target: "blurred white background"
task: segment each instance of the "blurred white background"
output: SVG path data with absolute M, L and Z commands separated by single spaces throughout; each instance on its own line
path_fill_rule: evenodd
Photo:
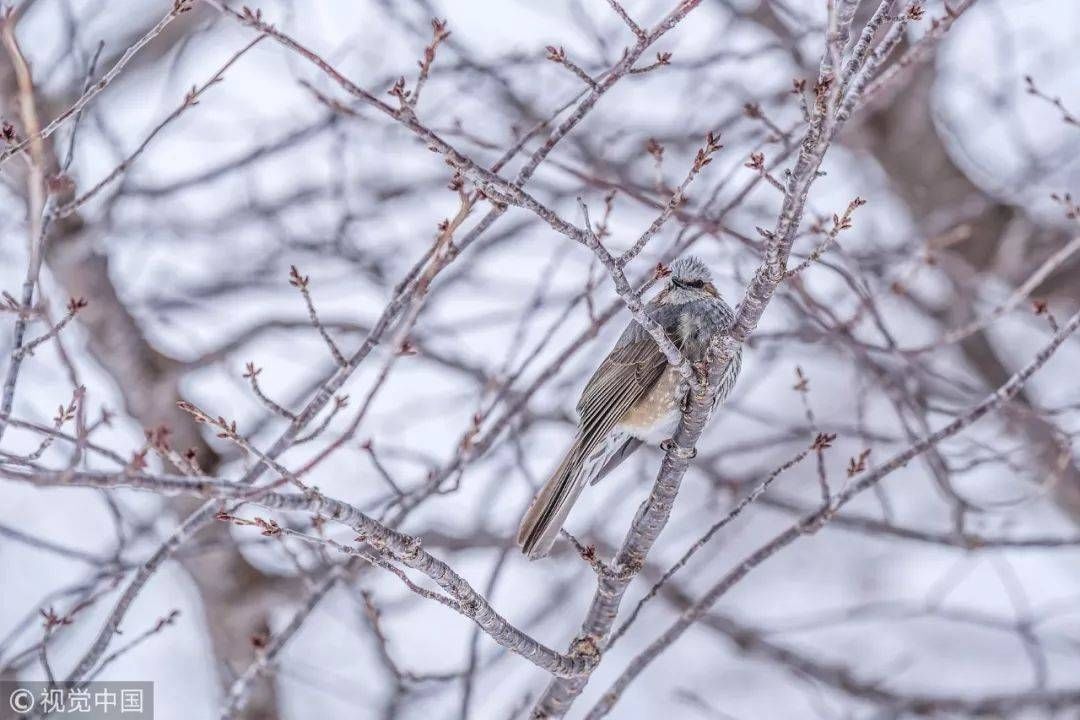
M 996 308 L 1079 229 L 1049 194 L 1078 190 L 1080 130 L 1050 103 L 1028 93 L 1024 75 L 1080 113 L 1080 4 L 1069 0 L 978 0 L 942 41 L 939 52 L 857 115 L 828 152 L 792 257 L 800 263 L 822 238 L 808 229 L 860 196 L 868 201 L 832 251 L 781 289 L 745 354 L 739 386 L 705 432 L 668 526 L 623 604 L 624 613 L 733 502 L 822 431 L 839 436 L 824 458 L 834 492 L 846 486 L 848 460 L 869 447 L 871 467 L 965 411 L 1031 358 L 1053 333 L 1027 300 L 965 341 L 905 354 Z M 303 83 L 347 104 L 349 99 L 314 66 L 268 39 L 242 56 L 194 105 L 155 135 L 123 175 L 54 229 L 40 287 L 56 320 L 69 296 L 85 296 L 90 323 L 76 321 L 59 336 L 85 390 L 88 422 L 107 407 L 117 415 L 91 437 L 127 458 L 144 445 L 144 430 L 170 418 L 178 396 L 235 422 L 255 447 L 268 447 L 287 424 L 267 412 L 242 376 L 246 361 L 261 366 L 260 385 L 277 402 L 296 410 L 334 365 L 287 273 L 293 264 L 309 277 L 317 311 L 348 355 L 457 206 L 448 166 L 396 121 L 357 105 L 357 117 L 332 113 Z M 944 470 L 922 456 L 842 511 L 926 535 L 918 538 L 839 519 L 764 562 L 717 603 L 717 623 L 698 624 L 645 671 L 613 711 L 616 718 L 908 717 L 909 711 L 870 692 L 965 698 L 1076 688 L 1080 672 L 1080 486 L 1069 454 L 1080 428 L 1079 342 L 1070 339 L 1030 383 L 1013 411 L 989 417 L 940 447 Z M 725 146 L 690 189 L 686 206 L 627 269 L 634 281 L 687 247 L 707 262 L 732 305 L 760 261 L 755 226 L 773 227 L 782 196 L 745 166 L 752 151 L 780 161 L 804 131 L 791 80 L 814 78 L 823 43 L 824 1 L 707 0 L 654 47 L 672 54 L 671 65 L 621 80 L 538 170 L 529 191 L 580 225 L 579 195 L 598 219 L 608 190 L 616 189 L 606 245 L 628 248 L 665 203 L 645 141 L 664 145 L 663 183 L 678 185 L 708 130 L 719 130 Z M 414 489 L 452 462 L 475 413 L 486 410 L 498 385 L 524 366 L 485 428 L 617 298 L 592 255 L 522 209 L 512 208 L 437 279 L 410 338 L 420 352 L 398 359 L 355 435 L 306 478 L 324 493 L 370 509 L 389 496 L 369 451 L 404 489 Z M 550 44 L 595 77 L 636 40 L 606 2 L 267 1 L 257 3 L 264 17 L 382 99 L 398 75 L 413 83 L 433 17 L 445 18 L 452 35 L 439 49 L 416 114 L 474 159 L 490 165 L 527 129 L 579 95 L 584 83 L 544 54 Z M 548 682 L 546 673 L 495 644 L 464 617 L 412 593 L 390 574 L 368 566 L 329 593 L 281 654 L 260 711 L 277 718 L 522 718 Z M 574 404 L 586 378 L 630 317 L 623 309 L 549 377 L 488 451 L 410 513 L 401 525 L 478 588 L 505 618 L 560 651 L 576 635 L 596 585 L 592 570 L 569 549 L 532 564 L 511 547 L 520 513 L 572 438 Z M 318 569 L 342 556 L 221 522 L 155 573 L 124 619 L 114 650 L 178 608 L 177 621 L 108 664 L 101 678 L 154 680 L 158 719 L 217 717 L 228 681 L 256 655 L 237 616 L 274 634 L 292 617 Z M 194 506 L 149 492 L 42 487 L 0 480 L 0 668 L 15 678 L 43 679 L 39 658 L 19 655 L 41 639 L 40 607 L 68 611 L 84 597 L 95 598 L 49 641 L 49 663 L 62 676 L 84 655 L 128 578 Z M 181 101 L 253 37 L 253 31 L 201 2 L 143 50 L 80 118 L 69 174 L 81 194 L 131 154 Z M 169 9 L 168 3 L 24 0 L 15 32 L 32 68 L 45 123 L 79 96 L 91 57 L 103 41 L 96 77 Z M 694 598 L 819 499 L 814 457 L 792 469 L 676 576 L 677 593 Z M 609 558 L 654 479 L 661 453 L 648 448 L 582 497 L 567 528 Z M 55 342 L 46 343 L 22 367 L 12 416 L 46 425 L 71 397 L 73 380 Z M 579 718 L 682 608 L 662 595 L 606 655 L 570 716 Z M 24 162 L 4 164 L 0 287 L 17 296 L 28 260 Z M 290 450 L 282 462 L 300 468 L 347 426 L 390 354 L 380 346 L 341 389 L 351 400 L 319 441 Z M 1034 291 L 1061 321 L 1080 304 L 1076 258 L 1069 258 Z M 966 537 L 1062 539 L 1020 547 L 966 548 L 941 478 L 967 503 Z M 201 427 L 216 476 L 238 478 L 253 460 Z M 627 0 L 626 10 L 649 27 L 675 3 Z M 10 427 L 2 440 L 5 453 L 31 453 L 41 436 Z M 930 2 L 899 53 L 945 14 L 941 2 Z M 5 56 L 3 117 L 19 124 L 10 65 Z M 1075 717 L 1076 704 L 1016 710 L 1016 717 Z M 789 649 L 829 675 L 816 677 L 755 641 Z M 445 677 L 397 684 L 380 647 L 403 672 Z M 362 590 L 381 611 L 382 647 L 365 612 Z M 242 641 L 225 658 L 219 622 L 234 625 Z M 62 468 L 71 449 L 56 446 L 41 463 Z M 0 347 L 11 349 L 14 315 L 5 315 Z M 755 102 L 786 139 L 743 108 Z M 476 652 L 467 710 L 462 678 Z M 132 322 L 91 321 L 123 308 Z M 794 390 L 797 366 L 810 382 L 805 396 Z M 310 515 L 276 517 L 310 531 Z M 62 158 L 72 124 L 50 146 Z M 327 525 L 326 534 L 346 543 L 356 535 Z M 735 643 L 728 620 L 756 639 Z M 1052 426 L 1055 454 L 1037 441 Z M 234 595 L 206 594 L 219 579 Z

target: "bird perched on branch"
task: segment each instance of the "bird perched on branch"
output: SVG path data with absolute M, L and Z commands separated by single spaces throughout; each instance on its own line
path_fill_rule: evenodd
M 654 338 L 636 321 L 632 321 L 586 385 L 577 406 L 580 418 L 577 436 L 556 470 L 533 500 L 520 525 L 517 541 L 529 559 L 539 559 L 549 552 L 584 485 L 597 482 L 643 444 L 660 445 L 671 438 L 678 425 L 690 386 L 677 368 L 669 363 Z M 644 307 L 648 315 L 659 323 L 684 356 L 692 365 L 704 361 L 711 341 L 731 326 L 735 314 L 714 287 L 709 269 L 697 258 L 689 255 L 673 262 L 664 289 Z M 737 351 L 724 372 L 714 402 L 722 402 L 732 389 L 740 368 L 740 355 Z

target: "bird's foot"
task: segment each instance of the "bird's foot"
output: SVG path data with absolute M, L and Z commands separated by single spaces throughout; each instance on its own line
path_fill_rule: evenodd
M 703 361 L 690 364 L 693 376 L 693 380 L 686 389 L 686 392 L 681 399 L 680 407 L 684 415 L 689 413 L 692 405 L 692 399 L 696 390 L 703 390 L 707 389 L 709 380 L 709 368 L 708 363 Z
M 660 449 L 675 456 L 685 460 L 690 460 L 696 457 L 697 453 L 696 447 L 686 448 L 679 446 L 671 437 L 661 442 Z

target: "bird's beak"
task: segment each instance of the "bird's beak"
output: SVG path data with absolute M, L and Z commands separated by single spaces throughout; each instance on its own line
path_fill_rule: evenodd
M 706 282 L 702 289 L 709 294 L 715 297 L 719 298 L 719 292 L 715 286 L 710 282 Z

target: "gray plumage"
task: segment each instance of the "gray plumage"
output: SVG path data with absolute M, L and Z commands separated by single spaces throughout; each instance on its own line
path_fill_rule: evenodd
M 653 338 L 638 322 L 632 320 L 588 382 L 576 407 L 580 417 L 577 435 L 562 461 L 528 508 L 519 527 L 518 542 L 529 559 L 541 558 L 549 552 L 579 494 L 586 485 L 597 482 L 645 442 L 656 446 L 673 435 L 681 416 L 681 404 L 689 388 L 677 369 L 669 364 Z M 649 316 L 657 321 L 691 364 L 703 361 L 712 339 L 732 324 L 734 314 L 715 289 L 708 268 L 697 257 L 687 256 L 674 261 L 665 288 L 644 307 Z M 725 370 L 716 399 L 717 404 L 727 397 L 738 375 L 741 358 L 738 352 Z

